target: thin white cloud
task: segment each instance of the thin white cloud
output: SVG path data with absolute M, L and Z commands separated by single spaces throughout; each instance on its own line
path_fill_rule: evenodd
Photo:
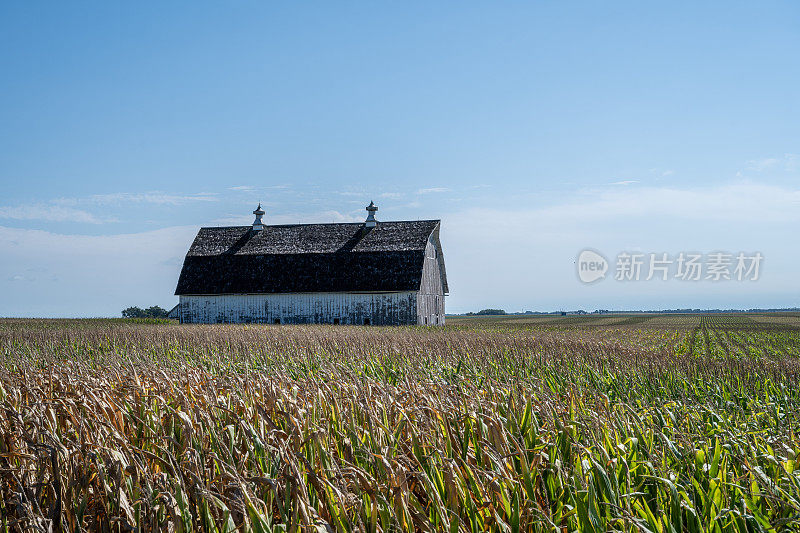
M 760 159 L 747 160 L 746 164 L 748 170 L 752 170 L 757 172 L 761 172 L 774 167 L 781 161 L 776 158 L 764 158 Z
M 360 222 L 364 219 L 334 210 L 327 210 L 322 212 L 310 213 L 297 213 L 281 214 L 270 217 L 267 221 L 268 224 L 325 223 Z
M 675 170 L 656 167 L 649 169 L 649 173 L 656 176 L 658 178 L 666 177 L 674 174 Z
M 647 187 L 585 191 L 575 195 L 571 201 L 543 208 L 537 212 L 548 217 L 574 217 L 600 219 L 645 216 L 668 216 L 678 220 L 725 220 L 790 221 L 800 219 L 800 190 L 751 182 L 744 181 L 715 187 L 683 189 L 669 187 Z
M 401 192 L 384 192 L 376 194 L 367 192 L 347 191 L 341 191 L 337 194 L 350 198 L 358 199 L 360 200 L 353 200 L 359 202 L 369 203 L 370 199 L 378 198 L 387 199 L 401 199 L 406 195 Z
M 54 199 L 52 203 L 56 205 L 68 206 L 91 205 L 101 206 L 114 205 L 121 205 L 133 203 L 144 203 L 160 205 L 180 205 L 192 202 L 212 202 L 220 200 L 218 194 L 206 192 L 187 194 L 173 194 L 155 191 L 140 193 L 123 192 L 93 195 L 86 197 L 67 197 Z
M 30 204 L 14 206 L 0 206 L 0 219 L 19 220 L 39 220 L 45 222 L 49 221 L 56 222 L 70 222 L 94 224 L 101 224 L 116 221 L 114 217 L 98 217 L 87 211 L 66 206 L 52 205 L 38 203 L 36 204 Z
M 621 180 L 623 181 L 612 182 L 611 185 L 616 186 L 625 186 L 633 184 L 639 183 L 639 180 Z
M 250 193 L 260 191 L 282 191 L 291 189 L 289 185 L 281 184 L 276 185 L 263 186 L 249 185 L 241 185 L 229 187 L 226 189 L 232 191 L 245 192 Z
M 170 194 L 159 192 L 148 192 L 146 193 L 116 193 L 110 194 L 94 195 L 89 198 L 90 202 L 103 205 L 110 204 L 139 203 L 147 203 L 163 205 L 179 205 L 194 202 L 214 202 L 219 200 L 217 193 L 201 193 L 180 195 L 178 194 Z
M 361 222 L 363 219 L 334 210 L 328 210 L 320 212 L 299 213 L 267 214 L 264 218 L 264 222 L 269 225 L 296 224 L 331 223 L 352 222 Z M 247 216 L 241 215 L 230 214 L 213 220 L 212 225 L 229 226 L 244 226 L 252 224 L 253 220 L 253 215 Z
M 129 193 L 125 192 L 93 195 L 80 198 L 57 198 L 45 203 L 40 202 L 13 206 L 0 206 L 0 219 L 15 220 L 86 223 L 91 224 L 101 224 L 118 221 L 117 217 L 97 215 L 91 212 L 87 208 L 133 204 L 180 205 L 192 202 L 212 202 L 220 200 L 217 194 L 207 192 L 179 195 L 153 191 L 144 193 Z
M 450 191 L 450 189 L 445 187 L 432 187 L 430 188 L 424 188 L 417 190 L 417 194 L 442 193 Z
M 797 170 L 798 160 L 800 158 L 799 154 L 787 153 L 779 157 L 771 157 L 756 159 L 751 159 L 746 162 L 746 170 L 755 172 L 776 171 L 783 171 L 792 172 Z
M 253 223 L 254 217 L 251 215 L 241 215 L 229 214 L 212 220 L 211 224 L 215 226 L 240 226 L 249 225 Z
M 798 162 L 800 161 L 800 155 L 796 154 L 785 154 L 784 159 L 785 166 L 785 170 L 789 171 L 793 171 L 797 170 L 798 166 Z

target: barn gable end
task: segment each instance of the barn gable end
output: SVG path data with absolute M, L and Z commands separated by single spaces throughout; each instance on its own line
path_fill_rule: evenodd
M 432 234 L 426 246 L 422 277 L 419 291 L 417 297 L 417 320 L 419 324 L 428 325 L 443 325 L 445 320 L 444 295 L 448 292 L 446 286 L 446 277 L 444 273 L 443 255 L 437 238 Z

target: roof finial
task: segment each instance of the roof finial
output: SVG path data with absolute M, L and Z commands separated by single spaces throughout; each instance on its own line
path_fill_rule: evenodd
M 375 218 L 375 212 L 379 209 L 375 205 L 372 200 L 369 205 L 365 208 L 369 212 L 365 224 L 365 228 L 372 228 L 377 225 L 377 221 Z
M 261 206 L 261 204 L 259 201 L 258 207 L 252 212 L 256 217 L 253 223 L 253 231 L 259 231 L 263 230 L 265 226 L 263 223 L 262 218 L 265 213 Z

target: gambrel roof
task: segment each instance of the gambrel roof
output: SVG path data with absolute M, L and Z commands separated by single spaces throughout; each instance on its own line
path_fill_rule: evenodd
M 380 292 L 418 290 L 421 282 L 426 244 L 432 238 L 440 261 L 445 292 L 447 288 L 439 236 L 440 220 L 380 222 L 373 228 L 366 228 L 362 223 L 274 225 L 255 232 L 252 226 L 218 227 L 201 228 L 186 256 L 176 290 L 176 295 L 320 292 Z

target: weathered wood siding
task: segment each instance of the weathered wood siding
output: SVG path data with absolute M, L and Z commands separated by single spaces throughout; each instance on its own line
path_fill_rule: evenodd
M 433 239 L 429 239 L 426 249 L 420 290 L 417 296 L 417 323 L 424 325 L 443 325 L 445 321 L 445 301 L 441 272 L 441 255 L 438 251 Z
M 367 318 L 372 325 L 397 325 L 418 323 L 416 291 L 383 293 L 305 293 L 281 294 L 180 295 L 180 322 L 185 323 L 263 323 L 272 324 L 279 320 L 282 324 L 333 323 L 336 318 L 340 324 L 364 324 Z

